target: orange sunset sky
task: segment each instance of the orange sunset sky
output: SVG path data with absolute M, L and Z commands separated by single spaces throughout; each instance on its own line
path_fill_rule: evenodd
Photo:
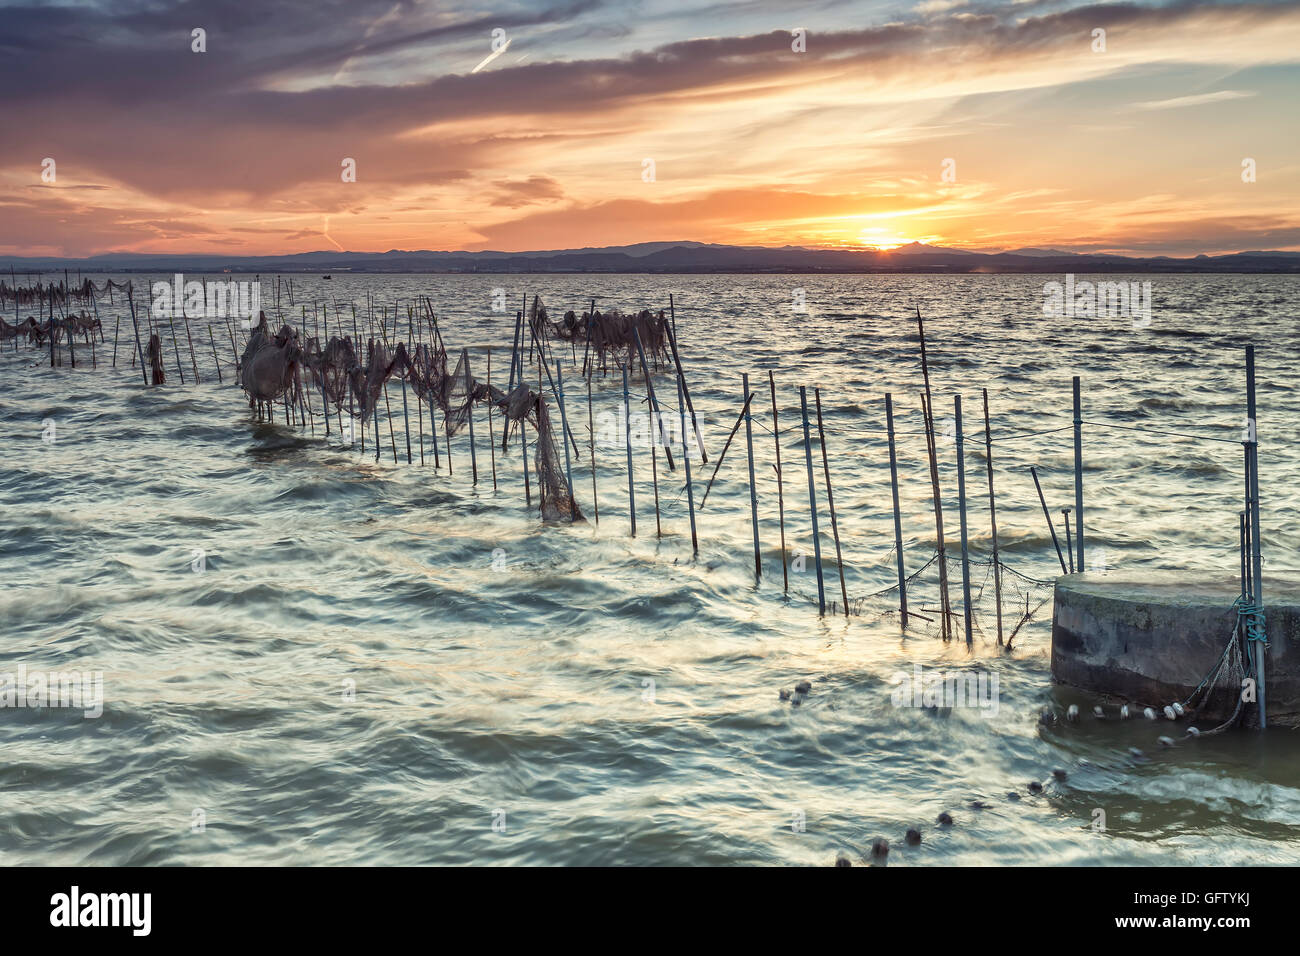
M 1146 255 L 1300 248 L 1300 3 L 1073 4 L 1066 2 L 704 2 L 553 0 L 511 4 L 392 2 L 92 2 L 73 5 L 0 4 L 0 90 L 6 134 L 0 141 L 0 254 L 78 257 L 120 251 L 259 255 L 334 249 L 559 249 L 678 239 L 757 245 L 889 247 L 912 241 L 980 250 L 1038 247 Z M 356 182 L 342 182 L 343 159 L 356 160 Z M 205 30 L 206 52 L 192 51 L 195 28 Z M 42 181 L 45 158 L 55 160 L 55 181 Z M 1242 182 L 1244 160 L 1254 160 L 1255 182 Z

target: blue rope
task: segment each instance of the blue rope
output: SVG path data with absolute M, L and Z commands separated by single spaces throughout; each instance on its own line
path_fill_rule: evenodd
M 1247 602 L 1244 597 L 1239 597 L 1233 602 L 1237 610 L 1239 620 L 1242 624 L 1248 641 L 1258 642 L 1266 649 L 1269 645 L 1266 639 L 1265 626 L 1265 614 L 1263 608 Z

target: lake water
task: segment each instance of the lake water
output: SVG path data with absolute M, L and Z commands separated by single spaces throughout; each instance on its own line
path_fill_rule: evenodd
M 1113 276 L 1152 284 L 1151 318 L 1044 316 L 1044 276 L 296 276 L 288 320 L 329 302 L 329 323 L 397 303 L 402 327 L 414 296 L 429 295 L 449 349 L 469 348 L 480 377 L 491 347 L 494 383 L 504 378 L 518 301 L 538 293 L 551 309 L 667 307 L 672 292 L 682 356 L 710 463 L 692 462 L 696 506 L 743 402 L 741 373 L 750 372 L 763 579 L 755 584 L 744 429 L 739 430 L 698 519 L 699 554 L 693 558 L 679 451 L 675 473 L 658 457 L 662 537 L 656 536 L 649 447 L 635 448 L 638 537 L 629 537 L 625 450 L 617 440 L 596 447 L 600 523 L 594 522 L 585 390 L 564 348 L 569 420 L 579 443 L 572 481 L 588 524 L 546 527 L 524 503 L 519 445 L 497 456 L 493 490 L 486 415 L 476 419 L 479 484 L 471 484 L 468 435 L 452 439 L 453 473 L 427 459 L 406 464 L 398 384 L 388 384 L 400 462 L 394 465 L 384 412 L 381 460 L 313 429 L 256 421 L 226 364 L 218 385 L 212 359 L 233 360 L 224 326 L 192 325 L 197 385 L 185 336 L 178 330 L 184 385 L 166 333 L 167 385 L 147 389 L 129 362 L 134 340 L 120 292 L 98 304 L 107 342 L 56 370 L 39 349 L 0 350 L 0 572 L 1 670 L 103 672 L 103 715 L 58 708 L 0 710 L 0 860 L 68 864 L 830 864 L 841 851 L 858 861 L 878 835 L 891 841 L 890 865 L 1300 863 L 1300 750 L 1289 732 L 1238 732 L 1162 750 L 1148 721 L 1040 724 L 1040 712 L 1095 702 L 1050 683 L 1050 601 L 1020 628 L 1010 653 L 996 646 L 981 388 L 989 391 L 994 460 L 1008 633 L 1060 569 L 1027 468 L 1037 465 L 1054 519 L 1073 504 L 1071 376 L 1081 375 L 1084 415 L 1083 428 L 1088 559 L 1118 573 L 1160 568 L 1225 578 L 1237 572 L 1246 341 L 1257 345 L 1265 577 L 1300 567 L 1300 394 L 1300 282 L 1280 276 Z M 911 575 L 935 554 L 936 532 L 921 421 L 915 306 L 926 319 L 949 558 L 960 558 L 953 395 L 963 395 L 975 646 L 899 626 L 884 395 L 896 402 L 904 562 Z M 828 601 L 839 594 L 812 389 L 819 388 L 851 616 L 817 616 L 814 559 L 797 559 L 784 594 L 768 368 L 776 370 L 788 554 L 813 552 L 798 386 L 808 386 Z M 918 664 L 926 674 L 983 672 L 998 681 L 989 707 L 896 707 L 896 684 Z M 622 379 L 594 379 L 597 432 L 622 403 Z M 912 607 L 931 616 L 939 601 L 933 565 L 910 585 Z M 659 400 L 677 414 L 671 374 L 658 375 Z M 777 696 L 803 679 L 813 688 L 798 705 Z M 276 280 L 263 277 L 263 304 L 273 311 Z M 960 565 L 953 562 L 952 602 L 961 609 Z M 909 824 L 924 831 L 920 847 L 902 845 Z M 509 312 L 492 311 L 500 288 Z

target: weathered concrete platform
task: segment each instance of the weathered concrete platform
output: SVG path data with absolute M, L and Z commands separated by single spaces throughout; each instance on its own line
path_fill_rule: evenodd
M 1240 592 L 1239 582 L 1228 580 L 1215 581 L 1175 572 L 1120 573 L 1060 575 L 1055 584 L 1052 636 L 1052 673 L 1054 681 L 1100 694 L 1157 707 L 1186 698 L 1218 661 L 1237 619 L 1233 604 Z M 1269 645 L 1265 666 L 1267 717 L 1270 725 L 1300 726 L 1300 581 L 1273 578 L 1264 573 L 1266 632 Z M 1218 692 L 1196 716 L 1203 721 L 1220 720 L 1229 715 L 1235 702 Z

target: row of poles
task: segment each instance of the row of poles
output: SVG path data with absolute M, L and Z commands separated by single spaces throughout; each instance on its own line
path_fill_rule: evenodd
M 929 465 L 935 508 L 936 531 L 938 543 L 942 630 L 945 639 L 952 638 L 951 621 L 954 616 L 950 602 L 934 411 L 923 323 L 918 309 L 917 317 L 924 385 L 922 398 Z M 529 356 L 536 360 L 539 375 L 537 387 L 542 388 L 542 374 L 548 379 L 560 410 L 564 437 L 566 481 L 573 497 L 572 463 L 569 454 L 571 441 L 576 452 L 578 446 L 570 431 L 563 394 L 563 363 L 555 359 L 555 373 L 552 378 L 545 356 L 549 344 L 543 330 L 540 339 L 536 328 L 524 318 L 528 308 L 525 298 L 525 308 L 516 313 L 516 327 L 511 356 L 510 388 L 523 379 L 524 355 L 522 346 L 523 326 L 530 326 Z M 674 361 L 674 373 L 681 427 L 685 485 L 693 553 L 699 553 L 699 539 L 695 493 L 690 450 L 685 439 L 688 433 L 694 435 L 702 464 L 709 463 L 681 364 L 675 333 L 675 305 L 670 295 L 670 321 L 668 334 Z M 825 614 L 827 609 L 826 586 L 822 552 L 818 502 L 818 489 L 812 439 L 813 415 L 810 411 L 806 385 L 799 387 L 803 442 L 819 613 Z M 741 413 L 713 472 L 714 479 L 739 426 L 744 423 L 755 574 L 756 581 L 762 578 L 762 550 L 759 532 L 757 488 L 755 477 L 753 421 L 751 406 L 757 393 L 751 391 L 749 376 L 746 372 L 741 379 L 745 398 Z M 925 616 L 909 608 L 902 536 L 902 519 L 899 500 L 898 473 L 893 395 L 885 394 L 889 447 L 896 560 L 901 619 L 904 628 L 912 615 L 928 620 Z M 841 606 L 846 616 L 850 614 L 851 603 L 848 596 L 838 518 L 835 507 L 821 399 L 820 388 L 813 387 L 813 403 L 827 507 L 836 554 Z M 957 427 L 958 473 L 958 494 L 961 530 L 965 634 L 968 645 L 973 641 L 972 610 L 969 564 L 969 532 L 967 519 L 961 396 L 954 396 L 954 411 Z M 662 432 L 662 415 L 650 368 L 640 337 L 636 334 L 636 353 L 646 386 L 646 398 L 658 433 L 652 445 L 652 480 L 654 491 L 656 533 L 662 536 L 662 520 L 658 482 L 657 448 L 663 447 L 670 471 L 675 469 L 671 447 Z M 780 444 L 779 412 L 774 371 L 768 370 L 768 382 L 772 409 L 774 445 L 778 483 L 778 512 L 781 540 L 783 588 L 789 591 L 789 566 L 785 524 L 784 475 Z M 998 618 L 998 641 L 1002 641 L 1001 586 L 998 559 L 991 437 L 988 420 L 988 395 L 984 390 L 984 404 L 990 513 L 993 535 L 994 568 Z M 599 523 L 599 505 L 595 456 L 591 382 L 594 368 L 584 355 L 584 368 L 587 374 L 588 423 L 592 438 L 590 444 L 594 518 Z M 637 513 L 631 429 L 626 426 L 627 481 L 630 535 L 637 535 Z M 292 408 L 287 394 L 285 400 L 286 422 L 293 424 L 296 419 L 304 424 L 311 423 L 314 431 L 314 414 L 309 397 L 299 393 L 298 408 Z M 140 327 L 132 291 L 128 289 L 127 299 L 133 325 L 136 349 L 145 383 L 149 384 Z M 629 363 L 619 363 L 623 381 L 624 421 L 630 422 L 631 396 Z M 402 401 L 408 464 L 413 459 L 405 381 L 402 380 Z M 468 426 L 470 442 L 471 470 L 474 483 L 478 481 L 477 455 L 472 411 L 471 407 Z M 177 372 L 184 384 L 184 373 L 174 321 L 169 323 Z M 188 321 L 184 322 L 194 380 L 199 381 L 199 372 Z M 490 406 L 488 422 L 492 452 L 493 488 L 497 488 L 497 476 L 494 431 Z M 420 307 L 425 310 L 425 319 L 441 345 L 441 337 L 430 305 L 422 298 Z M 395 463 L 398 455 L 386 385 L 383 394 L 389 414 L 390 443 Z M 525 497 L 530 506 L 532 498 L 527 465 L 527 439 L 523 443 Z M 236 367 L 239 360 L 239 344 L 235 329 L 226 321 Z M 381 444 L 377 405 L 373 423 L 373 441 L 377 460 Z M 210 322 L 208 331 L 219 383 L 223 379 Z M 1081 502 L 1081 467 L 1076 440 L 1076 499 Z M 368 335 L 374 332 L 373 306 L 368 301 L 366 326 Z M 1081 507 L 1077 511 L 1079 518 L 1079 567 L 1083 561 Z M 356 341 L 360 340 L 355 305 L 352 309 L 352 329 Z M 424 462 L 422 411 L 419 429 L 420 460 Z M 468 350 L 462 349 L 462 359 L 465 365 L 467 384 L 470 380 Z M 395 300 L 393 312 L 393 332 L 398 328 L 399 302 Z M 383 339 L 388 342 L 388 319 L 384 317 L 380 326 Z M 317 314 L 317 305 L 313 300 L 312 315 L 318 333 L 321 327 Z M 322 404 L 325 408 L 326 434 L 330 433 L 328 406 L 322 394 Z M 282 284 L 277 276 L 275 297 L 278 311 Z M 448 434 L 446 444 L 449 474 L 451 470 L 451 443 Z M 329 319 L 327 306 L 323 324 L 326 341 L 329 334 Z M 367 423 L 362 421 L 361 448 L 365 450 Z M 294 304 L 291 279 L 286 287 L 291 308 Z M 113 363 L 115 366 L 120 318 L 115 333 Z M 440 458 L 436 436 L 432 445 L 435 459 Z M 339 332 L 346 331 L 343 317 L 338 315 Z M 488 384 L 491 379 L 491 354 L 488 350 Z M 408 306 L 408 325 L 413 329 L 412 309 Z M 154 333 L 151 321 L 145 336 L 151 338 Z M 303 305 L 303 322 L 307 322 L 307 306 Z M 690 431 L 686 428 L 689 409 Z M 507 447 L 503 435 L 503 453 Z M 707 488 L 701 507 L 707 499 Z M 1076 413 L 1077 409 L 1077 383 L 1076 379 Z M 435 467 L 440 467 L 440 461 L 435 461 Z M 431 405 L 431 416 L 436 412 Z
M 1249 434 L 1243 443 L 1245 455 L 1245 508 L 1240 514 L 1240 536 L 1242 592 L 1246 605 L 1262 608 L 1259 492 L 1254 353 L 1253 346 L 1246 347 L 1247 406 Z M 935 522 L 939 579 L 941 631 L 945 640 L 952 638 L 952 621 L 956 616 L 952 610 L 938 458 L 934 403 L 923 319 L 918 308 L 916 315 L 923 383 L 921 399 Z M 1062 550 L 1036 469 L 1031 466 L 1030 471 L 1049 532 L 1063 573 L 1083 572 L 1086 567 L 1085 549 L 1082 434 L 1083 419 L 1080 376 L 1072 379 L 1073 409 L 1074 509 L 1062 509 L 1067 546 Z M 516 313 L 516 325 L 511 357 L 510 388 L 523 380 L 524 363 L 523 328 L 529 326 L 528 355 L 536 361 L 539 391 L 542 387 L 542 374 L 549 380 L 561 414 L 565 453 L 565 472 L 571 499 L 573 495 L 572 463 L 569 455 L 570 443 L 576 453 L 578 447 L 569 426 L 563 390 L 563 370 L 561 360 L 554 359 L 555 374 L 552 378 L 546 355 L 549 344 L 543 322 L 540 329 L 526 319 L 527 301 L 525 296 L 524 309 Z M 675 305 L 670 295 L 668 337 L 672 353 L 681 429 L 685 485 L 693 553 L 698 553 L 699 542 L 694 483 L 686 434 L 694 434 L 702 465 L 709 463 L 682 366 L 675 333 Z M 718 459 L 700 505 L 701 510 L 739 426 L 744 425 L 755 580 L 761 580 L 763 572 L 762 550 L 759 531 L 757 485 L 755 479 L 755 466 L 752 403 L 758 394 L 750 389 L 749 373 L 742 375 L 743 404 L 741 412 Z M 953 407 L 957 464 L 957 494 L 960 528 L 964 636 L 969 646 L 973 641 L 973 632 L 966 469 L 962 397 L 956 394 Z M 888 392 L 885 396 L 886 425 L 891 481 L 895 561 L 898 579 L 899 607 L 902 625 L 906 628 L 911 615 L 930 620 L 909 606 L 903 543 L 893 394 Z M 825 614 L 827 606 L 817 499 L 818 495 L 811 436 L 813 417 L 810 413 L 806 386 L 800 386 L 801 428 L 804 439 L 804 453 L 817 588 L 819 613 Z M 983 405 L 985 457 L 992 545 L 992 565 L 997 615 L 998 645 L 1003 643 L 1001 576 L 994 480 L 993 440 L 987 388 L 982 391 Z M 640 336 L 635 335 L 636 354 L 646 387 L 646 398 L 656 430 L 651 459 L 657 534 L 662 535 L 658 472 L 657 449 L 663 447 L 670 472 L 675 469 L 671 446 L 663 432 L 661 406 L 655 391 L 652 373 Z M 821 453 L 821 466 L 836 557 L 844 613 L 848 616 L 850 607 L 845 576 L 838 517 L 835 507 L 819 387 L 813 388 L 816 427 Z M 770 369 L 768 375 L 778 487 L 778 508 L 784 589 L 789 591 L 789 572 L 783 466 L 775 375 Z M 627 483 L 630 535 L 637 534 L 637 515 L 634 466 L 630 423 L 631 407 L 630 369 L 632 354 L 629 349 L 629 361 L 618 365 L 622 373 L 624 422 L 626 435 Z M 594 373 L 594 363 L 584 353 L 583 370 L 586 379 L 594 516 L 599 524 L 599 510 L 591 380 Z M 1264 654 L 1250 649 L 1258 687 L 1261 727 L 1264 721 Z M 135 334 L 136 353 L 139 357 L 143 374 L 145 361 L 133 296 L 128 289 L 128 301 Z M 440 346 L 442 340 L 429 302 L 422 297 L 420 305 Z M 472 408 L 469 424 L 472 475 L 476 484 L 478 479 Z M 491 410 L 489 406 L 488 422 L 492 452 L 493 488 L 497 487 L 495 441 Z M 403 380 L 403 414 L 406 421 L 407 459 L 412 460 L 405 382 Z M 531 506 L 531 498 L 527 462 L 527 438 L 523 442 L 525 496 Z M 188 323 L 184 321 L 194 377 L 198 381 L 198 368 Z M 179 375 L 184 379 L 175 327 L 171 324 L 174 355 Z M 210 322 L 209 337 L 219 382 L 222 373 Z M 56 361 L 56 336 L 51 322 L 51 363 Z M 231 346 L 238 364 L 239 351 L 234 330 L 230 327 Z M 376 455 L 379 451 L 378 411 L 376 407 L 374 425 Z M 468 349 L 461 349 L 468 384 L 470 380 Z M 373 333 L 373 307 L 368 305 L 367 316 L 368 335 Z M 394 301 L 393 330 L 396 335 L 400 302 Z M 52 286 L 48 291 L 52 317 L 56 290 Z M 422 415 L 421 411 L 420 440 L 421 463 L 424 459 Z M 119 319 L 114 338 L 113 365 L 116 361 Z M 449 474 L 451 467 L 450 435 L 447 435 L 447 451 Z M 356 309 L 352 307 L 353 333 L 357 336 Z M 408 325 L 414 330 L 412 308 L 408 306 Z M 382 324 L 382 337 L 388 341 L 386 316 Z M 491 349 L 488 353 L 488 384 L 491 379 Z M 395 462 L 397 458 L 395 437 L 390 435 Z M 288 284 L 288 296 L 293 307 L 292 280 Z M 326 308 L 324 327 L 326 336 L 330 333 Z M 280 281 L 277 276 L 276 303 L 280 298 Z M 92 306 L 98 320 L 98 308 L 92 295 Z M 365 426 L 362 422 L 362 447 L 364 451 Z M 439 457 L 436 438 L 433 443 L 435 457 Z M 15 296 L 15 321 L 19 302 Z M 591 315 L 595 316 L 595 303 L 593 299 Z M 690 432 L 686 428 L 689 410 Z M 304 323 L 308 315 L 303 305 Z M 100 342 L 105 340 L 100 326 Z M 338 316 L 341 331 L 344 320 Z M 317 307 L 313 300 L 313 317 Z M 507 446 L 503 435 L 503 452 Z

